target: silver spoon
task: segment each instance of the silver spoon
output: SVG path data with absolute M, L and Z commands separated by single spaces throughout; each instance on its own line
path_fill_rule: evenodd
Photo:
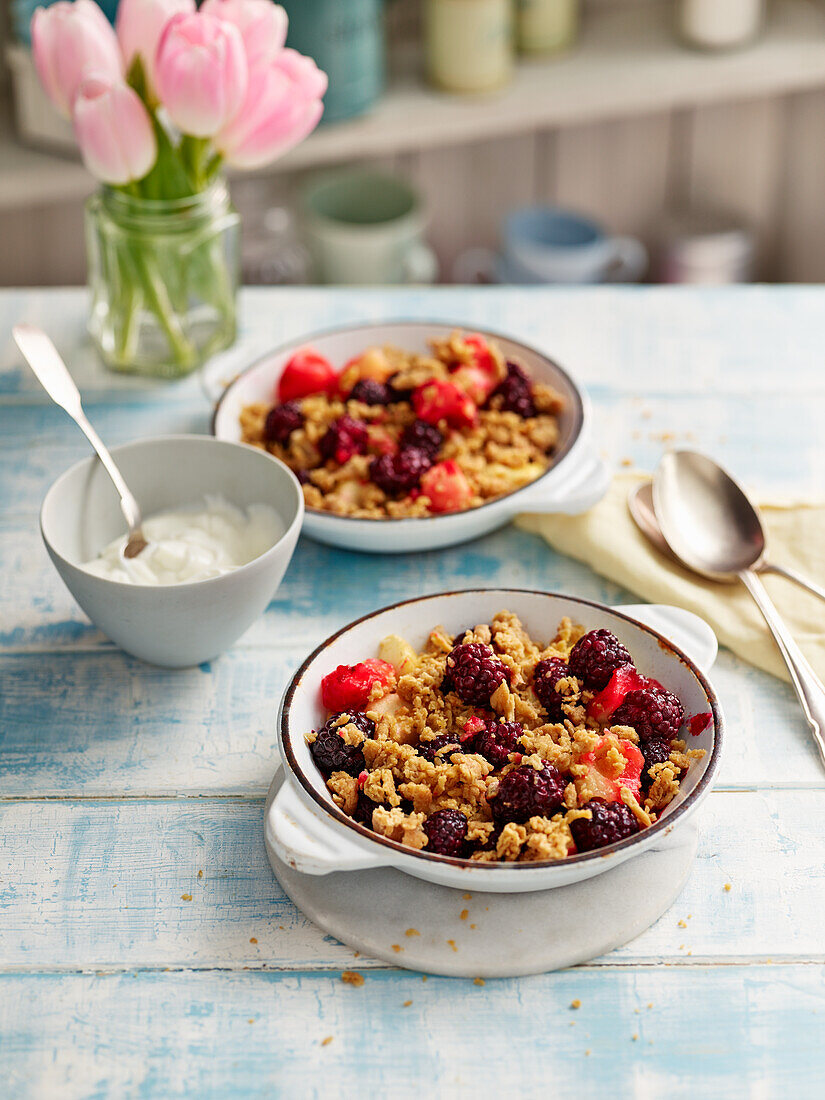
M 129 529 L 128 539 L 122 553 L 125 558 L 135 558 L 148 544 L 142 530 L 142 520 L 140 508 L 107 448 L 84 413 L 79 392 L 65 364 L 51 340 L 42 330 L 30 324 L 20 324 L 13 327 L 13 336 L 24 357 L 51 399 L 68 413 L 84 433 L 95 450 L 115 486 L 120 498 L 121 508 Z
M 658 551 L 673 561 L 678 561 L 668 545 L 661 531 L 654 508 L 652 482 L 644 482 L 631 491 L 628 497 L 628 507 L 632 517 L 637 526 Z M 758 562 L 752 567 L 754 572 L 761 574 L 772 574 L 780 576 L 794 583 L 820 599 L 825 600 L 825 588 L 816 584 L 794 570 L 774 564 L 766 559 L 766 541 L 764 529 L 758 510 L 750 505 L 757 521 L 762 542 L 762 551 Z
M 742 582 L 758 606 L 786 663 L 795 690 L 825 765 L 825 688 L 813 670 L 782 619 L 755 571 L 764 550 L 761 526 L 750 502 L 734 480 L 710 458 L 699 453 L 685 450 L 668 452 L 662 459 L 654 477 L 653 492 L 655 512 L 662 533 L 672 551 L 684 565 L 702 575 L 721 582 Z

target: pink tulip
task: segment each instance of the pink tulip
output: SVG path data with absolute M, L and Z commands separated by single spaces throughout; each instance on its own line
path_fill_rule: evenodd
M 95 177 L 108 184 L 121 185 L 143 178 L 153 166 L 157 153 L 156 140 L 149 114 L 137 94 L 122 81 L 111 81 L 93 76 L 83 81 L 76 97 L 73 118 L 75 132 L 86 166 Z
M 123 73 L 123 65 L 115 32 L 97 4 L 90 0 L 76 0 L 72 3 L 61 0 L 47 9 L 39 8 L 35 11 L 31 25 L 34 61 L 41 83 L 54 104 L 64 117 L 69 118 L 82 80 L 92 73 L 114 81 L 121 80 Z
M 205 0 L 201 8 L 203 12 L 225 20 L 237 26 L 243 38 L 249 69 L 270 63 L 283 47 L 286 39 L 288 18 L 283 7 L 268 0 Z
M 172 16 L 181 13 L 191 13 L 195 11 L 195 0 L 119 0 L 116 19 L 116 32 L 127 70 L 136 56 L 140 56 L 150 89 L 155 88 L 154 69 L 155 57 L 159 40 L 166 25 Z
M 198 13 L 174 15 L 166 26 L 160 39 L 155 61 L 155 74 L 158 93 L 171 119 L 182 132 L 198 137 L 211 137 L 225 126 L 236 115 L 244 100 L 248 83 L 248 70 L 242 36 L 238 28 L 231 23 L 208 14 Z
M 252 71 L 245 101 L 237 116 L 215 137 L 215 145 L 230 164 L 247 169 L 260 167 L 274 160 L 304 139 L 316 127 L 323 111 L 321 99 L 327 88 L 327 77 L 312 60 L 291 49 L 284 49 L 269 66 Z

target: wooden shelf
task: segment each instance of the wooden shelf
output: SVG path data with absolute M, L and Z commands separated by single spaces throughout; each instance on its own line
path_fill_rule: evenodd
M 768 33 L 756 45 L 736 53 L 708 54 L 683 48 L 674 37 L 667 4 L 648 3 L 602 11 L 588 20 L 579 46 L 568 56 L 548 61 L 520 61 L 513 82 L 499 93 L 473 97 L 447 95 L 427 87 L 421 79 L 418 52 L 400 59 L 399 70 L 383 100 L 372 113 L 361 119 L 320 128 L 308 141 L 261 175 L 366 157 L 411 152 L 544 129 L 760 96 L 785 94 L 825 85 L 825 11 L 804 0 L 778 0 L 772 5 Z M 10 133 L 0 134 L 0 209 L 82 196 L 92 190 L 92 181 L 79 163 L 21 147 Z

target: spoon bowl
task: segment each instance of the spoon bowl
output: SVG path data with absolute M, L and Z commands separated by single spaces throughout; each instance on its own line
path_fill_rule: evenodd
M 707 456 L 687 449 L 666 453 L 660 462 L 653 485 L 653 503 L 659 527 L 673 553 L 693 570 L 714 580 L 725 582 L 737 581 L 742 571 L 758 569 L 765 552 L 765 535 L 759 515 L 744 492 L 726 471 Z
M 716 581 L 740 581 L 756 603 L 782 656 L 824 765 L 825 761 L 825 688 L 795 640 L 770 598 L 758 575 L 765 553 L 765 536 L 758 513 L 735 481 L 711 459 L 699 453 L 685 450 L 670 452 L 663 457 L 655 475 L 653 489 L 655 512 L 663 536 L 678 559 L 695 572 Z

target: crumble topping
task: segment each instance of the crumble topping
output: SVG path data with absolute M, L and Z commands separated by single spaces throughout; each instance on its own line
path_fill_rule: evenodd
M 262 448 L 282 460 L 300 477 L 307 508 L 367 519 L 420 517 L 471 509 L 526 486 L 549 469 L 559 438 L 558 418 L 564 401 L 551 387 L 532 380 L 521 364 L 507 360 L 494 341 L 456 331 L 447 338 L 430 340 L 431 352 L 424 355 L 389 346 L 367 349 L 338 373 L 328 362 L 320 392 L 301 374 L 300 351 L 285 369 L 284 376 L 292 371 L 287 387 L 281 379 L 277 405 L 260 402 L 245 406 L 240 413 L 241 441 Z M 420 443 L 414 427 L 423 422 L 436 432 L 427 457 L 406 461 L 403 456 Z
M 336 806 L 377 833 L 410 848 L 486 862 L 534 862 L 558 860 L 626 838 L 653 824 L 679 792 L 682 779 L 702 751 L 690 750 L 678 735 L 685 719 L 680 700 L 633 668 L 628 680 L 627 652 L 607 630 L 589 631 L 565 618 L 545 645 L 533 638 L 514 614 L 503 610 L 489 623 L 477 624 L 454 635 L 440 626 L 433 627 L 420 653 L 396 635 L 384 640 L 372 665 L 396 664 L 365 688 L 358 672 L 367 665 L 340 666 L 334 671 L 336 700 L 342 690 L 362 693 L 306 737 L 316 763 L 324 774 Z M 555 681 L 537 674 L 552 659 Z M 604 687 L 592 683 L 596 673 Z

